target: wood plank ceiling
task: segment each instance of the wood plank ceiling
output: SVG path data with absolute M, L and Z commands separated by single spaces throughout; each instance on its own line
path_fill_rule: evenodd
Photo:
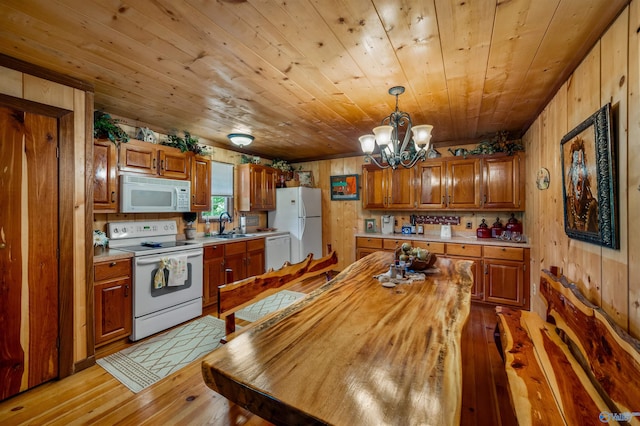
M 145 124 L 157 131 L 188 130 L 212 145 L 230 147 L 225 135 L 231 132 L 249 132 L 257 138 L 244 152 L 296 160 L 339 157 L 361 153 L 357 137 L 368 132 L 393 110 L 396 102 L 387 89 L 400 84 L 408 90 L 399 98 L 400 109 L 410 113 L 415 124 L 434 124 L 433 139 L 440 146 L 483 139 L 505 129 L 520 135 L 629 0 L 122 0 L 1 0 L 0 5 L 0 52 L 94 84 L 96 109 Z

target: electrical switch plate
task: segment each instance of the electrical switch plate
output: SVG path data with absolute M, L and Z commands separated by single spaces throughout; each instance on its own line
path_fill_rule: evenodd
M 472 229 L 472 222 L 468 221 L 467 223 L 466 221 L 466 229 Z
M 532 294 L 535 295 L 537 294 L 537 287 L 535 283 L 534 283 L 532 287 Z

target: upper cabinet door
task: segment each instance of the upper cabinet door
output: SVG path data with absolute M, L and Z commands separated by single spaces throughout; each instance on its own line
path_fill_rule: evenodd
M 524 210 L 524 180 L 521 154 L 520 155 L 509 156 L 485 158 L 483 161 L 483 208 L 490 209 Z
M 192 162 L 191 179 L 191 195 L 192 199 L 191 206 L 191 211 L 209 211 L 211 208 L 211 163 L 207 158 L 196 156 L 191 158 Z
M 363 201 L 363 208 L 368 209 L 382 209 L 386 207 L 386 184 L 384 181 L 384 169 L 381 169 L 374 165 L 363 165 L 362 193 Z
M 93 154 L 94 161 L 93 192 L 93 200 L 94 212 L 104 213 L 117 212 L 118 206 L 117 165 L 117 146 L 109 140 L 104 139 L 94 141 Z
M 480 168 L 480 159 L 476 158 L 454 160 L 447 162 L 448 171 L 447 198 L 449 209 L 477 209 L 481 207 Z
M 446 207 L 446 164 L 442 161 L 431 161 L 419 163 L 417 167 L 417 207 L 421 209 L 441 209 Z
M 159 149 L 159 165 L 158 174 L 166 178 L 183 179 L 188 179 L 190 174 L 190 161 L 191 155 L 182 152 L 178 149 L 168 147 L 170 149 Z
M 157 145 L 149 143 L 130 140 L 129 142 L 120 144 L 119 167 L 121 171 L 139 173 L 156 176 L 158 173 Z
M 415 200 L 415 193 L 416 193 L 414 184 L 415 168 L 411 168 L 407 169 L 400 166 L 398 169 L 394 170 L 390 168 L 385 170 L 387 176 L 385 178 L 387 189 L 387 208 L 410 209 L 416 207 Z

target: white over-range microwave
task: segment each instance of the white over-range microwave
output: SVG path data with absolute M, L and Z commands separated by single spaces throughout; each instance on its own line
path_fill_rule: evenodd
M 120 182 L 121 206 L 120 211 L 126 213 L 182 212 L 186 212 L 190 211 L 190 197 L 191 185 L 190 181 L 159 178 L 143 177 L 128 175 L 120 175 Z

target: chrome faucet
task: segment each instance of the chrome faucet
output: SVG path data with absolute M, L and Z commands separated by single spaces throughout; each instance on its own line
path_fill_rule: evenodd
M 232 222 L 232 219 L 230 215 L 227 211 L 226 211 L 222 213 L 219 218 L 219 230 L 218 235 L 222 235 L 224 233 L 225 227 L 223 220 L 223 217 L 226 216 L 226 221 L 230 223 Z

